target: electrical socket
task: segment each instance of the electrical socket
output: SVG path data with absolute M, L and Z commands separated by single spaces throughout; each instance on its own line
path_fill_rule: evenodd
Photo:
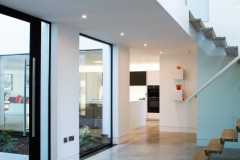
M 69 136 L 69 141 L 74 141 L 74 136 Z
M 64 138 L 64 143 L 67 143 L 68 139 L 67 141 L 67 137 Z

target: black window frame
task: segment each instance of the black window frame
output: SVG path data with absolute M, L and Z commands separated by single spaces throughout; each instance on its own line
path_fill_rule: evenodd
M 50 101 L 51 97 L 50 98 L 51 92 L 50 88 L 51 80 L 51 22 L 44 20 L 16 10 L 10 8 L 0 4 L 0 14 L 1 14 L 21 20 L 30 23 L 30 66 L 32 66 L 32 59 L 36 57 L 36 73 L 41 73 L 41 22 L 44 22 L 49 24 L 50 26 L 49 31 L 50 29 L 49 44 L 49 90 L 48 88 L 49 95 L 48 104 L 49 108 L 48 113 L 49 122 L 48 126 L 49 130 L 48 137 L 49 144 L 48 142 L 49 147 L 48 154 L 48 159 L 50 160 L 51 158 L 51 116 L 50 118 L 51 112 L 51 105 Z M 29 159 L 32 160 L 40 160 L 41 150 L 40 151 L 41 147 L 40 148 L 41 141 L 40 137 L 41 133 L 40 127 L 36 127 L 35 132 L 36 133 L 35 137 L 33 137 L 29 138 Z M 37 74 L 36 77 L 36 91 L 35 95 L 36 99 L 35 115 L 36 115 L 35 122 L 35 126 L 40 126 L 40 115 L 41 108 L 40 104 L 41 86 L 41 74 Z M 32 134 L 32 129 L 31 121 L 32 123 L 32 118 L 30 115 L 29 124 L 29 136 L 33 135 Z M 30 105 L 32 102 L 32 90 L 29 91 L 29 95 Z M 30 67 L 30 77 L 32 77 L 32 67 Z M 32 113 L 32 108 L 30 107 L 28 112 Z M 32 82 L 30 79 L 30 86 L 32 86 Z
M 106 44 L 110 46 L 111 47 L 110 51 L 111 51 L 111 80 L 110 84 L 111 88 L 111 99 L 110 97 L 111 103 L 110 101 L 111 107 L 111 126 L 110 124 L 111 130 L 111 143 L 106 145 L 107 146 L 100 147 L 92 150 L 81 156 L 80 157 L 80 153 L 79 152 L 79 156 L 81 159 L 85 159 L 99 153 L 100 152 L 101 152 L 114 146 L 116 146 L 113 143 L 113 112 L 112 114 L 113 110 L 113 85 L 112 87 L 113 81 L 113 44 L 97 39 L 92 37 L 85 34 L 79 33 L 79 36 L 81 36 L 92 40 Z M 81 50 L 80 50 L 78 51 L 83 51 Z

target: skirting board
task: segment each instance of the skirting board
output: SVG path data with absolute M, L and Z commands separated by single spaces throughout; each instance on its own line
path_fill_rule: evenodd
M 113 142 L 113 144 L 120 144 L 124 142 L 129 140 L 129 134 L 128 134 L 126 135 L 125 135 L 121 137 L 114 137 L 112 138 Z
M 159 130 L 161 131 L 170 132 L 184 132 L 193 133 L 197 133 L 197 129 L 195 128 L 180 127 L 176 127 L 166 126 L 160 126 Z

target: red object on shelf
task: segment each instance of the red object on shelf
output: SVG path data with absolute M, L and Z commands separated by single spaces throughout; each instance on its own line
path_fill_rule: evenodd
M 181 86 L 176 86 L 177 91 L 178 90 L 181 90 Z
M 180 69 L 180 66 L 177 66 L 177 69 Z

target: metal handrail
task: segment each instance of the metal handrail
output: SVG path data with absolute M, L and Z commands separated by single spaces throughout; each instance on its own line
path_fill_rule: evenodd
M 240 59 L 240 55 L 239 55 L 227 65 L 213 77 L 199 89 L 192 95 L 186 100 L 186 107 L 189 107 L 189 101 L 193 99 L 195 97 L 210 84 L 224 72 L 235 63 Z

